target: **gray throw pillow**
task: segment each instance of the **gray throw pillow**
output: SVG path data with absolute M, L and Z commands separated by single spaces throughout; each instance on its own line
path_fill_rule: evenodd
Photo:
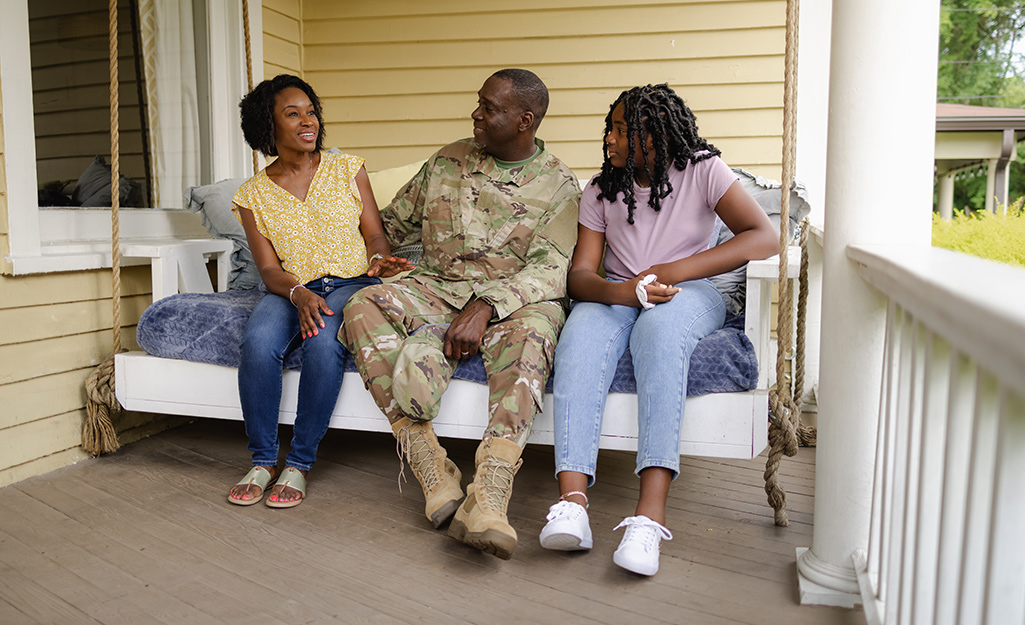
M 232 212 L 232 199 L 244 180 L 240 178 L 223 180 L 212 184 L 187 188 L 184 195 L 186 206 L 192 212 L 199 213 L 204 226 L 212 237 L 232 240 L 234 247 L 231 257 L 232 267 L 229 277 L 229 289 L 253 289 L 259 284 L 260 278 L 242 226 Z
M 106 163 L 103 156 L 97 155 L 81 175 L 72 193 L 72 203 L 77 206 L 88 207 L 108 207 L 112 206 L 111 181 L 111 166 Z M 119 179 L 119 206 L 139 206 L 141 202 L 141 187 L 131 179 L 121 175 Z
M 767 214 L 778 233 L 779 229 L 782 200 L 782 183 L 761 177 L 739 168 L 733 168 L 742 186 L 759 204 Z M 709 278 L 724 297 L 729 314 L 738 315 L 744 311 L 746 296 L 746 264 L 738 269 Z M 793 237 L 799 224 L 810 213 L 810 206 L 807 200 L 807 192 L 802 182 L 794 181 L 790 195 L 789 236 Z M 717 217 L 716 232 L 713 236 L 712 246 L 720 244 L 735 236 Z

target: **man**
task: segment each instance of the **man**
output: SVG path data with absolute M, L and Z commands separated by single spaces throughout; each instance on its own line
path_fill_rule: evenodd
M 504 69 L 489 77 L 478 93 L 478 106 L 472 113 L 474 136 L 446 146 L 433 155 L 381 215 L 393 247 L 421 240 L 425 251 L 421 263 L 407 276 L 391 283 L 362 289 L 349 302 L 344 311 L 345 325 L 338 335 L 353 355 L 363 378 L 399 440 L 403 456 L 422 485 L 426 500 L 426 514 L 437 529 L 451 518 L 450 535 L 481 550 L 508 559 L 516 546 L 516 533 L 505 516 L 514 478 L 534 416 L 541 411 L 545 384 L 551 369 L 557 336 L 565 320 L 565 281 L 575 240 L 580 187 L 571 169 L 549 153 L 535 135 L 548 106 L 548 90 L 538 77 L 525 69 Z M 462 505 L 461 473 L 441 447 L 431 425 L 457 363 L 480 352 L 489 383 L 490 421 L 476 455 L 476 472 Z

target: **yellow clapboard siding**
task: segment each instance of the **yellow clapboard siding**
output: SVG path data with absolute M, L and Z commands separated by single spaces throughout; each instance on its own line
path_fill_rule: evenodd
M 472 122 L 468 114 L 464 119 L 448 120 L 436 120 L 428 124 L 415 121 L 400 121 L 350 124 L 326 122 L 330 144 L 348 147 L 357 152 L 364 147 L 399 146 L 409 144 L 408 138 L 415 137 L 418 145 L 444 145 L 457 139 L 470 136 L 472 131 Z M 708 137 L 780 136 L 782 120 L 781 110 L 758 109 L 747 111 L 723 111 L 697 112 L 698 121 L 702 136 Z M 545 118 L 537 136 L 547 141 L 569 141 L 592 138 L 596 144 L 600 141 L 604 125 L 604 115 L 584 116 L 577 116 Z
M 285 41 L 297 42 L 301 41 L 300 34 L 300 24 L 298 19 L 298 15 L 291 15 L 280 13 L 276 11 L 264 11 L 263 16 L 263 31 L 265 35 L 269 35 Z
M 290 73 L 298 73 L 301 67 L 300 58 L 300 52 L 299 43 L 287 41 L 271 36 L 264 35 L 264 55 L 268 62 L 282 67 L 289 68 Z
M 110 270 L 95 270 L 90 271 L 67 273 L 35 274 L 16 277 L 0 276 L 0 309 L 103 299 L 110 300 L 112 293 Z M 126 297 L 150 293 L 152 285 L 149 266 L 141 265 L 121 268 L 121 296 Z
M 78 447 L 81 443 L 82 427 L 86 413 L 83 408 L 71 412 L 0 430 L 0 469 L 7 469 L 57 452 L 61 452 Z
M 551 58 L 557 63 L 531 67 L 552 91 L 605 87 L 617 92 L 639 84 L 668 83 L 674 85 L 737 85 L 769 82 L 783 84 L 783 58 L 782 54 L 769 56 L 663 60 L 656 63 L 645 61 L 619 61 L 580 65 L 563 63 L 556 57 Z M 339 97 L 401 95 L 418 96 L 445 93 L 476 93 L 486 78 L 502 66 L 448 67 L 440 65 L 435 67 L 355 70 L 339 68 L 321 71 L 306 70 L 307 79 L 322 98 Z
M 267 11 L 272 11 L 286 15 L 289 15 L 298 18 L 301 11 L 300 0 L 263 0 L 262 4 L 265 20 Z
M 66 413 L 11 427 L 0 429 L 0 470 L 9 469 L 57 453 L 80 449 L 82 430 L 87 411 L 83 407 Z M 142 413 L 130 412 L 119 415 L 115 422 L 122 444 L 132 441 L 161 430 L 179 421 Z
M 459 93 L 420 94 L 414 98 L 391 95 L 377 96 L 321 97 L 326 119 L 331 122 L 360 122 L 398 120 L 430 120 L 466 117 L 476 104 L 476 91 L 467 91 Z M 671 85 L 693 110 L 738 110 L 764 107 L 766 102 L 782 103 L 783 87 L 781 83 L 706 85 L 689 86 Z M 550 89 L 549 119 L 555 116 L 596 112 L 607 113 L 608 107 L 628 86 L 614 86 L 586 89 Z
M 3 416 L 0 420 L 0 428 L 10 427 L 82 408 L 86 404 L 85 384 L 94 369 L 90 367 L 40 377 L 0 386 L 0 406 L 4 407 Z
M 371 16 L 434 15 L 438 14 L 453 15 L 480 11 L 487 6 L 477 0 L 447 0 L 443 2 L 426 3 L 421 0 L 390 0 L 386 2 L 340 2 L 336 0 L 303 0 L 303 15 L 305 20 L 317 19 L 354 18 Z M 493 3 L 498 9 L 507 10 L 512 5 L 516 10 L 527 11 L 536 11 L 563 8 L 572 8 L 589 9 L 595 7 L 622 5 L 622 0 L 521 0 L 514 5 Z M 645 0 L 644 5 L 677 5 L 681 4 L 698 5 L 707 4 L 710 0 Z M 711 0 L 717 3 L 736 4 L 740 0 Z
M 478 41 L 446 41 L 421 43 L 345 44 L 306 45 L 304 70 L 313 71 L 346 68 L 353 69 L 431 67 L 430 60 L 461 60 L 478 62 L 483 58 L 498 66 L 531 67 L 542 65 L 557 59 L 561 63 L 602 63 L 629 60 L 665 60 L 669 59 L 777 55 L 783 52 L 784 30 L 780 28 L 677 34 L 649 34 L 591 37 L 555 38 L 526 47 L 521 39 Z
M 308 17 L 304 22 L 303 41 L 307 46 L 342 41 L 353 43 L 440 41 L 454 39 L 490 40 L 507 38 L 516 33 L 529 33 L 530 38 L 563 37 L 582 37 L 628 33 L 716 31 L 726 28 L 759 28 L 784 25 L 785 2 L 755 2 L 670 6 L 615 6 L 586 9 L 554 9 L 545 11 L 541 19 L 534 13 L 523 11 L 521 6 L 503 5 L 496 11 L 481 9 L 456 15 L 430 15 L 353 18 L 315 19 Z
M 22 343 L 107 329 L 112 328 L 112 302 L 109 298 L 86 301 L 4 309 L 0 309 L 0 345 Z M 149 294 L 121 297 L 121 322 L 123 327 L 135 325 L 152 300 Z
M 61 372 L 96 366 L 111 354 L 112 348 L 111 330 L 107 330 L 8 345 L 0 345 L 0 384 L 7 384 Z M 122 334 L 122 346 L 127 349 L 138 349 L 134 337 L 134 329 L 126 327 Z
M 63 451 L 51 453 L 44 456 L 0 471 L 0 488 L 34 476 L 39 475 L 91 458 L 89 454 L 77 447 Z

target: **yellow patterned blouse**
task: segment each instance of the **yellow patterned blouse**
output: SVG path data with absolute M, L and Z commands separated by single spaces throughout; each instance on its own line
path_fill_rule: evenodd
M 233 199 L 233 211 L 238 219 L 238 207 L 252 210 L 259 231 L 272 243 L 284 269 L 303 283 L 328 275 L 349 278 L 364 274 L 368 269 L 366 244 L 360 230 L 362 203 L 355 179 L 365 160 L 353 155 L 323 153 L 305 200 L 300 200 L 271 180 L 264 169 L 241 185 Z

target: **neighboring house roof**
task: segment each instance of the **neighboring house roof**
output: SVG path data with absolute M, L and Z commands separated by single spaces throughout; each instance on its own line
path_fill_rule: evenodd
M 938 131 L 978 131 L 1011 129 L 1017 131 L 1025 131 L 1025 109 L 1019 109 L 988 107 L 956 104 L 938 103 L 936 107 L 936 127 Z

